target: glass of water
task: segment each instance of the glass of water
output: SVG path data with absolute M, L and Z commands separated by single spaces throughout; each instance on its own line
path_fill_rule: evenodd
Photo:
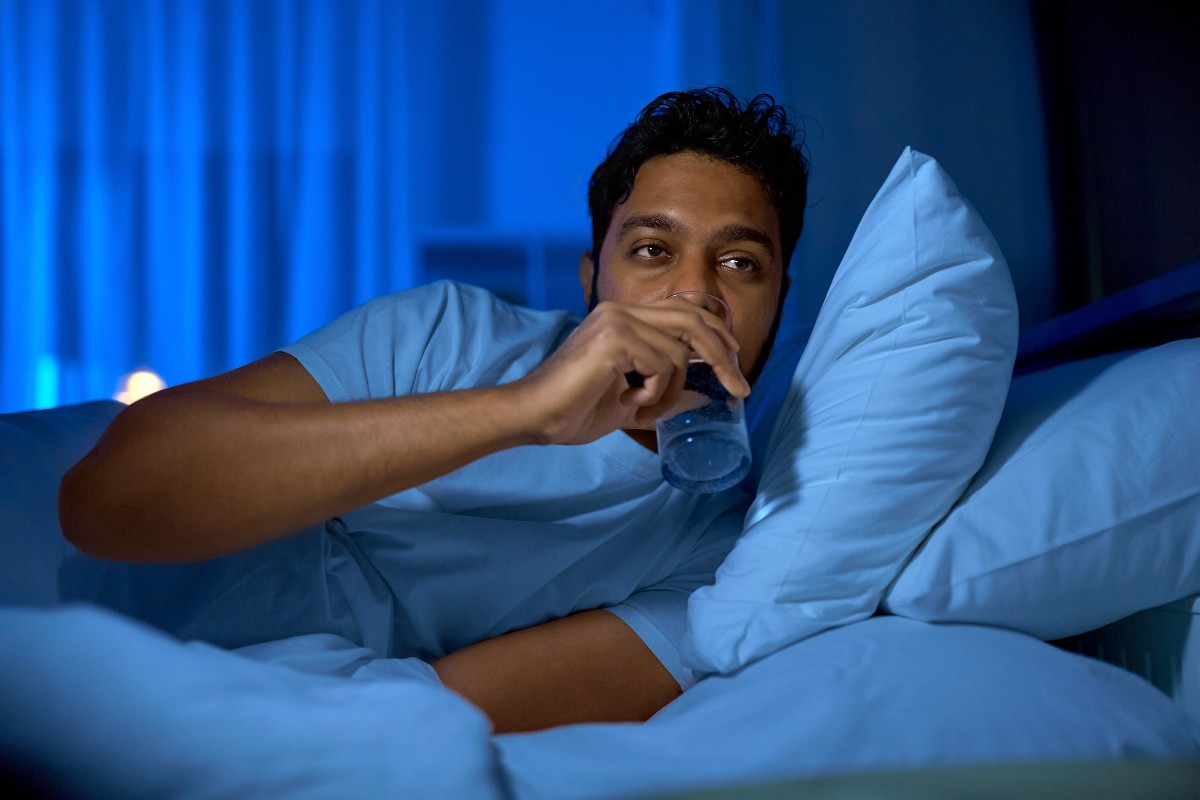
M 751 466 L 749 439 L 745 420 L 743 400 L 729 393 L 706 362 L 695 357 L 689 362 L 684 388 L 677 403 L 657 421 L 657 439 L 663 477 L 672 485 L 689 492 L 712 493 L 732 487 L 745 478 Z M 681 292 L 670 296 L 685 299 L 708 310 L 724 320 L 728 328 L 732 331 L 732 313 L 722 299 L 703 292 Z

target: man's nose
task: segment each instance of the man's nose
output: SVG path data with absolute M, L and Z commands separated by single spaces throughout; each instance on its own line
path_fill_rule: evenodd
M 729 324 L 731 315 L 729 308 L 723 298 L 713 292 L 694 290 L 682 290 L 672 293 L 669 297 L 678 297 L 707 310 L 711 313 L 724 320 Z
M 719 287 L 716 272 L 706 258 L 698 255 L 686 257 L 680 261 L 675 270 L 669 293 L 688 292 L 697 292 L 720 297 Z

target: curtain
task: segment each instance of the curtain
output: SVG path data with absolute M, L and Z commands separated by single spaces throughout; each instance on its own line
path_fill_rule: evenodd
M 173 384 L 208 376 L 258 358 L 375 295 L 444 277 L 466 280 L 534 307 L 583 308 L 576 269 L 591 236 L 586 204 L 587 180 L 614 137 L 650 99 L 664 91 L 720 83 L 742 97 L 771 92 L 807 130 L 806 151 L 813 162 L 804 234 L 795 253 L 785 327 L 807 328 L 866 205 L 905 144 L 938 156 L 990 224 L 1012 265 L 1025 321 L 1037 321 L 1053 308 L 1052 241 L 1042 120 L 1028 9 L 1010 0 L 840 0 L 275 0 L 0 0 L 0 413 L 113 396 L 123 375 L 145 365 Z
M 0 5 L 0 375 L 0 410 L 15 410 L 114 395 L 120 376 L 142 365 L 157 371 L 171 384 L 208 375 L 258 357 L 376 294 L 412 283 L 406 208 L 407 161 L 404 38 L 386 35 L 404 28 L 402 3 L 118 0 L 10 0 Z
M 529 306 L 583 309 L 576 269 L 590 233 L 585 202 L 587 179 L 612 139 L 653 96 L 670 89 L 721 82 L 748 94 L 764 89 L 763 70 L 779 76 L 779 0 L 605 0 L 563 3 L 554 0 L 79 0 L 3 0 L 0 17 L 0 412 L 113 396 L 123 375 L 146 366 L 173 384 L 214 374 L 261 356 L 373 296 L 442 277 L 469 280 Z

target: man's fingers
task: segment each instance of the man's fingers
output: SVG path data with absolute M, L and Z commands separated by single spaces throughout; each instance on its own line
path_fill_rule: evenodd
M 668 373 L 662 373 L 654 376 L 646 382 L 644 393 L 632 398 L 632 404 L 639 406 L 635 416 L 638 423 L 642 425 L 650 424 L 669 409 L 676 405 L 683 392 L 687 373 L 687 364 L 684 362 Z
M 715 333 L 729 352 L 736 353 L 740 350 L 740 345 L 730 330 L 727 321 L 708 309 L 679 298 L 670 298 L 662 303 L 662 307 L 677 310 L 688 316 L 696 318 L 704 325 Z
M 675 300 L 637 306 L 601 302 L 560 348 L 537 371 L 538 398 L 546 404 L 545 418 L 556 432 L 549 435 L 554 442 L 571 443 L 593 440 L 617 427 L 652 427 L 655 419 L 670 412 L 683 392 L 690 359 L 705 360 L 731 395 L 742 397 L 749 393 L 733 354 L 738 345 L 720 318 L 685 301 Z
M 672 366 L 679 370 L 685 370 L 688 358 L 696 357 L 712 366 L 717 377 L 733 396 L 745 398 L 750 392 L 750 387 L 739 369 L 735 355 L 726 345 L 731 344 L 736 348 L 737 344 L 731 333 L 722 327 L 723 321 L 711 312 L 684 301 L 672 301 L 673 305 L 631 307 L 626 323 L 635 339 L 670 357 Z M 631 394 L 628 401 L 640 406 L 658 404 L 659 394 L 656 385 L 656 392 Z M 642 355 L 648 362 L 634 369 L 644 382 L 649 376 L 667 368 L 656 363 L 653 368 L 649 365 L 647 355 Z
M 651 326 L 672 333 L 701 359 L 713 367 L 715 373 L 729 392 L 738 397 L 747 397 L 751 389 L 738 367 L 735 355 L 740 346 L 721 318 L 709 311 L 686 301 L 676 299 L 657 304 L 637 307 L 645 312 L 645 321 Z
M 714 372 L 726 389 L 732 395 L 743 399 L 750 395 L 751 387 L 735 361 L 728 365 L 713 366 Z
M 657 419 L 666 415 L 678 406 L 685 395 L 684 389 L 687 369 L 677 370 L 671 377 L 670 385 L 657 402 L 639 408 L 635 415 L 635 421 L 639 426 L 653 427 Z M 698 398 L 695 408 L 705 404 L 706 400 Z M 681 412 L 688 409 L 681 406 L 677 411 Z
M 628 402 L 638 406 L 655 405 L 679 391 L 683 385 L 688 361 L 688 349 L 685 344 L 649 326 L 630 346 L 635 381 L 629 381 L 629 374 L 625 376 L 632 390 L 624 399 Z

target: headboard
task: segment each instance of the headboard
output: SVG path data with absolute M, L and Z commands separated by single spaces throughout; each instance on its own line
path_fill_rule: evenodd
M 1131 348 L 1152 346 L 1176 339 L 1200 336 L 1200 260 L 1157 276 L 1023 331 L 1020 337 L 1015 374 L 1033 372 L 1066 361 Z

